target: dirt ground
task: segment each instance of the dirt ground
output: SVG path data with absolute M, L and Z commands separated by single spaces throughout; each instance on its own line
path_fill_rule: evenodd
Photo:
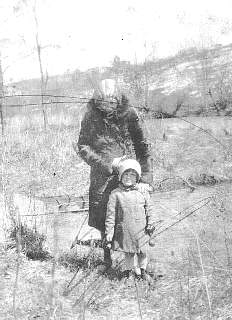
M 121 277 L 123 266 L 119 261 L 123 258 L 118 252 L 113 254 L 114 265 L 112 270 L 105 273 L 101 271 L 102 249 L 79 245 L 72 249 L 56 256 L 56 260 L 40 261 L 29 260 L 22 254 L 17 254 L 15 249 L 1 251 L 1 271 L 0 304 L 1 314 L 0 319 L 120 319 L 231 319 L 231 276 L 230 255 L 232 247 L 232 242 L 225 244 L 225 232 L 231 233 L 231 217 L 226 217 L 218 209 L 218 200 L 223 196 L 229 200 L 223 204 L 230 207 L 230 200 L 227 196 L 232 193 L 230 183 L 210 188 L 202 187 L 190 194 L 188 189 L 153 195 L 153 201 L 159 215 L 165 222 L 161 231 L 179 219 L 176 215 L 191 204 L 196 204 L 187 210 L 194 210 L 205 204 L 204 199 L 211 197 L 211 202 L 201 208 L 194 214 L 182 222 L 158 235 L 156 246 L 150 249 L 150 261 L 148 267 L 150 274 L 149 281 L 139 281 L 132 278 L 128 280 Z M 225 219 L 229 220 L 225 229 Z M 204 200 L 199 203 L 199 199 Z

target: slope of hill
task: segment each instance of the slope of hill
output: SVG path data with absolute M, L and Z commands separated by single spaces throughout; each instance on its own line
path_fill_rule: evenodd
M 127 61 L 121 61 L 119 57 L 115 57 L 111 67 L 89 69 L 84 72 L 78 70 L 72 71 L 68 71 L 62 75 L 48 77 L 46 93 L 53 95 L 59 95 L 83 97 L 90 97 L 93 91 L 94 83 L 102 79 L 109 78 L 117 79 L 124 88 L 128 95 L 133 105 L 142 107 L 147 106 L 155 111 L 164 111 L 175 115 L 206 114 L 219 113 L 227 114 L 231 114 L 231 99 L 232 93 L 231 84 L 231 54 L 232 44 L 225 46 L 218 45 L 214 47 L 206 49 L 202 49 L 190 48 L 171 57 L 151 61 L 147 61 L 141 64 L 132 64 Z M 40 79 L 31 79 L 12 84 L 5 88 L 6 95 L 13 95 L 14 97 L 6 98 L 6 105 L 18 104 L 39 103 L 39 97 L 24 98 L 14 96 L 18 94 L 40 94 Z M 66 100 L 64 105 L 71 104 L 70 100 Z

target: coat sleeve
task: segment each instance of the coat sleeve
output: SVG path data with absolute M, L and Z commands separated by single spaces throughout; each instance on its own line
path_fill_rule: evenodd
M 91 111 L 88 110 L 85 114 L 81 122 L 81 127 L 78 142 L 73 144 L 74 149 L 79 156 L 90 166 L 92 167 L 96 167 L 98 170 L 104 174 L 108 175 L 112 174 L 112 168 L 111 163 L 106 163 L 93 147 L 94 131 L 94 121 L 92 121 L 91 116 Z
M 116 192 L 112 192 L 110 195 L 109 200 L 107 206 L 106 216 L 105 223 L 105 230 L 106 236 L 108 235 L 112 239 L 114 234 L 115 220 L 116 213 L 117 197 Z
M 151 201 L 150 196 L 148 192 L 146 192 L 145 196 L 144 194 L 145 200 L 145 209 L 147 221 L 147 225 L 150 225 L 155 226 L 157 220 L 156 217 L 155 213 L 154 206 Z
M 139 162 L 141 166 L 142 172 L 141 182 L 152 184 L 153 179 L 152 174 L 152 159 L 149 151 L 149 147 L 146 141 L 139 119 L 138 115 L 134 108 L 131 108 L 131 112 L 130 113 L 128 129 L 133 143 L 136 156 L 136 157 Z

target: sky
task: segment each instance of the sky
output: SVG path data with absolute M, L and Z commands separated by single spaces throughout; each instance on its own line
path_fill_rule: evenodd
M 211 46 L 215 44 L 227 44 L 232 43 L 232 0 L 222 0 L 218 1 L 206 0 L 116 0 L 36 0 L 36 15 L 38 23 L 38 35 L 40 43 L 43 48 L 41 54 L 44 69 L 51 75 L 59 74 L 77 69 L 82 71 L 95 67 L 109 66 L 116 55 L 125 60 L 142 62 L 146 59 L 155 59 L 169 56 L 189 47 L 200 47 Z M 36 27 L 32 7 L 33 0 L 0 0 L 0 51 L 5 83 L 31 78 L 35 78 L 40 76 L 36 45 Z

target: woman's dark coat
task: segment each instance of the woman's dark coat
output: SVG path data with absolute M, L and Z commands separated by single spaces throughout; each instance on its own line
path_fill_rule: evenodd
M 129 106 L 127 102 L 117 104 L 117 108 L 109 102 L 105 102 L 101 100 L 91 99 L 87 106 L 87 110 L 81 123 L 81 128 L 78 143 L 74 146 L 76 151 L 85 162 L 91 166 L 89 196 L 89 225 L 96 228 L 102 232 L 105 232 L 105 219 L 107 204 L 110 192 L 118 186 L 117 176 L 112 174 L 112 162 L 114 158 L 126 155 L 130 158 L 136 158 L 139 162 L 142 168 L 142 176 L 141 181 L 147 183 L 152 183 L 152 175 L 151 160 L 147 144 L 136 112 L 134 108 Z

